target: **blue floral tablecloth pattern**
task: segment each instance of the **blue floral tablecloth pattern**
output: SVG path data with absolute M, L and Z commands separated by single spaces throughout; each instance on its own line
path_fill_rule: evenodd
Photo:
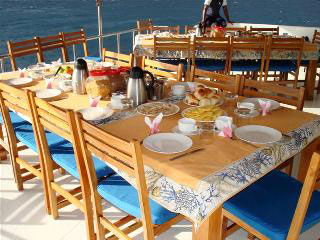
M 276 143 L 268 145 L 258 149 L 247 157 L 241 159 L 225 168 L 221 171 L 214 173 L 201 181 L 196 189 L 180 184 L 167 177 L 162 175 L 146 165 L 145 171 L 149 193 L 151 198 L 171 211 L 182 214 L 193 220 L 197 227 L 218 207 L 234 195 L 269 172 L 288 159 L 294 156 L 300 152 L 310 143 L 316 138 L 320 136 L 320 118 L 319 118 L 300 127 L 284 136 L 282 140 Z M 118 174 L 125 178 L 128 182 L 134 186 L 136 185 L 135 178 L 131 177 L 115 167 L 111 166 Z

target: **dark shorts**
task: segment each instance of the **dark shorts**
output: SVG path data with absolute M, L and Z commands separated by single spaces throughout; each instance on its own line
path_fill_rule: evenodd
M 212 26 L 213 23 L 217 24 L 215 25 L 217 26 L 226 27 L 227 25 L 226 20 L 220 16 L 216 17 L 210 16 L 206 16 L 205 21 L 205 26 L 208 27 Z

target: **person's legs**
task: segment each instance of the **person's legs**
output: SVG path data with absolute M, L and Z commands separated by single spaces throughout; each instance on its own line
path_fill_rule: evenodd
M 204 24 L 206 25 L 203 27 L 207 28 L 205 27 L 211 27 L 211 26 L 215 21 L 215 19 L 211 16 L 206 16 Z
M 228 26 L 227 25 L 227 23 L 225 19 L 220 16 L 218 17 L 217 17 L 215 21 L 217 26 L 224 27 Z

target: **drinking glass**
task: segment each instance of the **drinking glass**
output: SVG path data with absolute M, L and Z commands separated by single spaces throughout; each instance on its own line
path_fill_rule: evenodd
M 208 145 L 213 143 L 214 139 L 215 132 L 214 131 L 214 124 L 211 122 L 201 122 L 199 128 L 200 136 L 200 140 L 201 144 Z

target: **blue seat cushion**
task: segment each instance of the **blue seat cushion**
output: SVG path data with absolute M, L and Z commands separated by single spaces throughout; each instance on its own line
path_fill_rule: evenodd
M 21 124 L 25 124 L 26 120 L 17 115 L 15 112 L 9 111 L 10 118 L 13 126 L 14 128 L 17 125 Z M 4 124 L 1 112 L 0 115 L 0 124 Z
M 202 70 L 211 71 L 223 71 L 225 68 L 225 61 L 221 60 L 207 59 L 196 59 L 195 62 L 196 67 Z
M 84 57 L 85 60 L 92 60 L 98 62 L 102 62 L 102 59 L 100 57 L 88 56 L 89 57 Z
M 114 175 L 109 177 L 105 180 L 101 181 L 98 185 L 97 190 L 100 195 L 106 200 L 112 204 L 116 207 L 129 214 L 137 218 L 141 218 L 141 213 L 138 195 L 137 190 L 131 185 L 126 181 L 118 175 Z M 153 224 L 160 224 L 164 223 L 168 221 L 176 216 L 176 214 L 171 212 L 164 208 L 150 198 L 149 204 L 150 202 L 151 215 Z
M 46 131 L 46 136 L 52 158 L 58 165 L 62 167 L 73 176 L 80 180 L 80 178 L 77 168 L 76 161 L 72 145 L 70 142 L 59 136 L 51 132 Z M 29 148 L 36 152 L 38 152 L 33 130 L 32 125 L 27 121 L 22 118 L 15 113 L 14 112 L 10 112 L 11 119 L 17 139 L 27 146 Z M 96 158 L 93 158 L 94 163 L 96 170 L 97 177 L 101 178 L 115 172 L 111 169 L 105 163 Z
M 285 60 L 271 60 L 269 66 L 269 71 L 274 71 L 287 72 L 291 72 L 296 71 L 297 65 L 295 61 Z
M 285 240 L 287 236 L 300 194 L 303 185 L 298 181 L 284 173 L 277 170 L 274 170 L 224 203 L 224 209 L 231 213 L 270 239 Z M 320 222 L 320 192 L 314 190 L 304 222 L 302 229 L 302 232 L 306 231 L 316 224 Z
M 231 66 L 231 71 L 260 71 L 261 65 L 261 60 L 255 61 L 257 60 L 240 60 L 238 61 L 232 61 Z

